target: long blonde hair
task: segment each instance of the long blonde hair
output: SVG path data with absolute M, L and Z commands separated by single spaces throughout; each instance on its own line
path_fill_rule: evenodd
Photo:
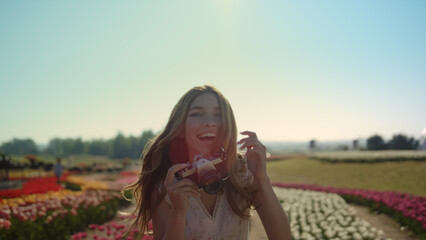
M 168 170 L 172 165 L 169 152 L 171 146 L 181 135 L 184 130 L 185 122 L 190 106 L 196 97 L 204 93 L 211 93 L 216 96 L 220 106 L 222 124 L 219 130 L 219 142 L 223 144 L 228 154 L 227 169 L 230 176 L 229 180 L 225 181 L 224 188 L 227 198 L 232 209 L 237 215 L 243 218 L 249 218 L 245 211 L 253 204 L 250 200 L 251 190 L 242 186 L 239 179 L 239 170 L 236 161 L 242 157 L 237 154 L 237 131 L 235 119 L 232 109 L 229 103 L 219 90 L 210 85 L 206 85 L 193 88 L 183 95 L 173 109 L 166 126 L 163 131 L 148 143 L 144 148 L 142 160 L 142 167 L 138 181 L 124 188 L 122 192 L 126 190 L 132 190 L 133 195 L 137 204 L 136 212 L 136 218 L 132 226 L 138 228 L 142 234 L 148 229 L 148 223 L 152 218 L 152 214 L 161 202 L 166 194 L 165 189 L 157 186 L 165 179 Z M 152 202 L 152 195 L 159 191 L 162 191 L 157 194 L 156 201 Z

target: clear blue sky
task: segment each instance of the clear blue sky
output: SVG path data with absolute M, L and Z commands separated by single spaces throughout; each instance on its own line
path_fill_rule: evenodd
M 140 135 L 144 129 L 160 130 L 164 126 L 174 104 L 191 87 L 208 83 L 220 89 L 232 104 L 240 130 L 254 130 L 263 141 L 281 140 L 286 141 L 331 140 L 365 138 L 377 132 L 387 139 L 397 132 L 418 138 L 426 123 L 426 0 L 397 1 L 223 1 L 198 0 L 186 1 L 4 1 L 0 3 L 0 143 L 16 138 L 31 138 L 42 145 L 54 137 L 81 137 L 85 140 L 114 137 L 119 131 L 126 135 Z

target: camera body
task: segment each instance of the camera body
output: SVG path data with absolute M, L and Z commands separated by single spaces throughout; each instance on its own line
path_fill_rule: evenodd
M 204 189 L 206 193 L 211 194 L 215 194 L 222 191 L 223 183 L 229 176 L 226 169 L 226 165 L 227 155 L 223 147 L 221 147 L 221 152 L 213 155 L 213 160 L 209 160 L 201 156 L 196 156 L 196 160 L 192 163 L 188 163 L 188 167 L 185 168 L 175 173 L 175 176 L 178 181 L 184 178 L 188 178 L 197 184 L 199 188 Z

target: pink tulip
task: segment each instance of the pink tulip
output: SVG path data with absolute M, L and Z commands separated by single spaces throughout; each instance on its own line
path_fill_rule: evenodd
M 97 225 L 95 224 L 90 224 L 89 227 L 90 229 L 95 230 L 97 227 Z

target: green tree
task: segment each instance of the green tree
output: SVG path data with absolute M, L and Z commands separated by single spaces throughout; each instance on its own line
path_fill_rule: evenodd
M 0 150 L 5 153 L 10 154 L 35 154 L 39 153 L 36 143 L 31 139 L 20 139 L 14 138 L 14 139 L 8 142 L 3 143 L 0 147 Z
M 372 136 L 367 139 L 367 149 L 370 150 L 383 150 L 387 148 L 387 147 L 382 137 L 381 136 L 376 134 Z
M 55 138 L 50 140 L 47 148 L 47 152 L 53 155 L 63 155 L 78 154 L 82 154 L 87 152 L 85 144 L 82 140 L 81 138 L 74 139 L 70 138 L 65 139 Z
M 63 153 L 66 155 L 68 155 L 73 154 L 74 146 L 75 142 L 74 139 L 68 138 L 66 139 L 62 139 L 61 141 L 63 149 Z
M 389 142 L 389 149 L 400 150 L 404 150 L 417 149 L 419 143 L 413 138 L 409 138 L 405 135 L 401 134 L 397 134 L 393 136 L 393 137 Z
M 141 138 L 133 137 L 135 136 L 131 136 L 128 138 L 129 144 L 129 154 L 130 158 L 135 159 L 139 158 L 142 151 L 141 146 Z
M 88 153 L 92 155 L 101 155 L 105 156 L 110 155 L 110 151 L 109 142 L 102 140 L 94 140 L 88 143 Z
M 86 152 L 85 150 L 85 146 L 81 138 L 80 138 L 73 140 L 71 151 L 70 153 L 75 154 L 82 154 Z
M 153 139 L 155 135 L 154 134 L 152 130 L 150 129 L 151 130 L 147 130 L 143 131 L 142 136 L 141 134 L 141 139 L 140 143 L 142 150 L 143 150 L 146 144 L 147 144 L 149 140 Z
M 125 138 L 123 134 L 119 133 L 118 134 L 114 139 L 113 141 L 112 158 L 121 158 L 130 157 L 129 151 L 130 149 L 129 143 L 128 139 Z
M 62 155 L 63 153 L 62 140 L 58 138 L 54 138 L 50 140 L 47 147 L 47 153 L 54 155 Z

